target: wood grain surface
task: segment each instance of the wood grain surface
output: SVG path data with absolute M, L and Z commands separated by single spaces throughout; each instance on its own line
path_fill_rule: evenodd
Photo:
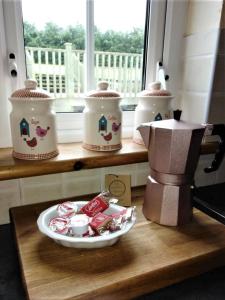
M 120 300 L 131 299 L 135 297 L 158 289 L 210 270 L 214 268 L 225 264 L 225 227 L 199 211 L 195 211 L 192 221 L 183 227 L 164 227 L 146 220 L 141 213 L 143 188 L 133 192 L 132 203 L 137 206 L 138 215 L 137 224 L 128 234 L 120 238 L 119 242 L 113 246 L 99 249 L 74 249 L 61 246 L 39 232 L 36 223 L 38 216 L 41 211 L 57 202 L 42 203 L 11 209 L 11 219 L 14 225 L 15 233 L 24 280 L 29 300 L 52 300 L 93 299 L 113 299 Z M 75 199 L 80 200 L 89 199 L 89 197 L 83 196 Z
M 144 146 L 133 143 L 131 139 L 126 139 L 122 141 L 122 149 L 110 152 L 102 152 L 90 151 L 83 148 L 81 143 L 63 144 L 59 144 L 59 155 L 56 157 L 48 160 L 34 161 L 19 160 L 12 157 L 12 148 L 4 148 L 0 149 L 0 180 L 12 179 L 49 174 L 74 171 L 75 168 L 80 169 L 89 169 L 103 167 L 145 162 L 148 160 L 147 150 Z
M 122 149 L 111 152 L 100 152 L 90 151 L 83 148 L 81 143 L 59 144 L 59 155 L 56 157 L 48 160 L 36 161 L 29 161 L 16 159 L 12 157 L 12 148 L 4 148 L 0 149 L 0 180 L 12 179 L 51 174 L 74 171 L 74 169 L 88 169 L 137 163 L 148 161 L 148 154 L 145 146 L 133 143 L 131 139 L 124 139 L 122 142 Z M 208 143 L 201 146 L 201 154 L 207 154 L 214 153 L 218 143 Z

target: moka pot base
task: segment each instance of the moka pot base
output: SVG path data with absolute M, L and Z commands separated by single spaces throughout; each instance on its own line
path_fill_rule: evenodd
M 145 191 L 143 209 L 143 213 L 146 218 L 152 221 L 162 225 L 173 226 L 183 225 L 187 223 L 191 220 L 192 215 L 191 194 L 191 188 L 190 184 L 182 185 L 173 185 L 163 184 L 156 181 L 150 176 L 148 176 L 146 189 Z

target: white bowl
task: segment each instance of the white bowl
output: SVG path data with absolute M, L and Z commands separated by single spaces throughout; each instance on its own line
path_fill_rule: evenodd
M 136 220 L 136 216 L 134 214 L 131 221 L 126 223 L 123 229 L 117 231 L 108 235 L 103 236 L 89 237 L 81 237 L 81 238 L 66 236 L 56 233 L 51 230 L 48 225 L 50 220 L 51 219 L 58 216 L 57 211 L 57 205 L 55 205 L 42 212 L 38 218 L 37 223 L 39 230 L 44 234 L 51 238 L 57 243 L 67 247 L 80 248 L 99 248 L 107 246 L 110 246 L 114 244 L 118 241 L 119 237 L 127 233 L 134 225 Z M 115 204 L 110 204 L 109 208 L 103 212 L 109 214 L 116 213 L 124 210 L 126 208 Z M 85 205 L 88 201 L 76 201 L 76 205 L 80 208 Z

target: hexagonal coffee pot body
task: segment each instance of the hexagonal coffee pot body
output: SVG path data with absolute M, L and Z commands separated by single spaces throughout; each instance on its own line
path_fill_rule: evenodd
M 191 189 L 190 185 L 165 185 L 160 183 L 156 181 L 150 176 L 148 176 L 147 185 L 145 192 L 143 208 L 142 210 L 145 217 L 150 220 L 157 223 L 162 225 L 173 226 L 177 226 L 182 225 L 188 223 L 191 219 L 192 215 L 191 194 Z
M 153 122 L 142 124 L 138 129 L 140 132 L 146 146 L 149 151 L 149 160 L 150 168 L 157 171 L 157 172 L 171 174 L 189 174 L 193 176 L 196 168 L 200 152 L 201 143 L 205 129 L 205 126 L 198 124 L 192 124 L 187 122 L 174 120 L 174 119 Z

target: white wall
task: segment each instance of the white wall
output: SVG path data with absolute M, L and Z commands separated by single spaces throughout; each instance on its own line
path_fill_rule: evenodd
M 225 123 L 225 69 L 225 4 L 224 7 L 222 14 L 222 19 L 224 19 L 224 21 L 221 22 L 219 34 L 220 34 L 218 41 L 218 47 L 215 65 L 214 79 L 213 80 L 210 105 L 209 106 L 208 121 L 212 123 Z
M 104 182 L 105 174 L 127 174 L 131 175 L 131 182 L 132 186 L 136 186 L 145 185 L 149 171 L 148 167 L 148 163 L 142 163 L 138 164 L 134 164 L 115 167 L 102 168 L 89 170 L 84 170 L 77 172 L 62 173 L 50 175 L 46 175 L 13 180 L 0 181 L 0 224 L 9 223 L 9 208 L 12 207 L 51 200 L 62 199 L 75 196 L 101 192 L 104 188 Z
M 188 10 L 187 25 L 184 37 L 184 42 L 185 44 L 183 56 L 183 74 L 182 95 L 181 106 L 183 111 L 182 118 L 194 122 L 206 122 L 208 119 L 208 110 L 211 99 L 211 94 L 214 78 L 214 73 L 217 56 L 217 48 L 220 31 L 220 24 L 223 1 L 221 0 L 189 0 Z
M 63 173 L 18 179 L 14 180 L 0 181 L 0 224 L 4 224 L 9 222 L 9 208 L 12 207 L 51 200 L 62 199 L 70 197 L 93 193 L 97 193 L 104 189 L 104 174 L 130 174 L 132 187 L 137 186 L 145 185 L 149 171 L 148 163 L 140 163 L 138 164 L 134 164 L 116 167 L 101 168 L 97 169 L 74 172 Z M 200 159 L 195 175 L 195 180 L 196 186 L 201 186 L 224 182 L 225 174 L 225 161 L 219 170 L 219 171 L 208 174 L 204 173 L 204 168 L 208 167 L 213 158 L 213 155 L 203 155 Z

